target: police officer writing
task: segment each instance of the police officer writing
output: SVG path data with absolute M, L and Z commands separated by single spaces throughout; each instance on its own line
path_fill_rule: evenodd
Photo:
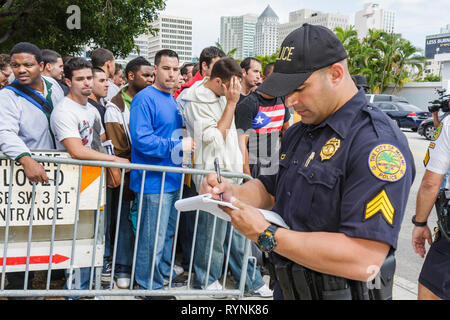
M 415 252 L 424 258 L 426 252 L 425 241 L 431 246 L 425 260 L 419 277 L 418 292 L 418 300 L 437 300 L 441 299 L 450 300 L 450 223 L 448 215 L 448 205 L 449 197 L 448 190 L 446 195 L 445 189 L 449 189 L 449 180 L 442 193 L 438 194 L 446 174 L 450 169 L 450 117 L 445 117 L 442 121 L 440 126 L 436 130 L 434 141 L 430 143 L 424 162 L 426 169 L 418 192 L 416 204 L 416 214 L 412 219 L 415 226 L 412 233 L 412 245 Z M 427 221 L 439 194 L 439 198 L 437 202 L 438 223 L 439 229 L 433 243 L 430 229 L 427 225 Z M 446 210 L 447 216 L 443 214 L 442 210 Z
M 208 175 L 202 182 L 201 193 L 212 193 L 216 200 L 222 192 L 224 201 L 230 201 L 238 210 L 224 209 L 231 217 L 233 226 L 259 246 L 262 251 L 270 253 L 272 275 L 275 279 L 274 299 L 388 299 L 392 297 L 392 279 L 395 266 L 393 257 L 409 191 L 415 175 L 414 161 L 405 137 L 386 115 L 368 103 L 363 90 L 358 91 L 347 68 L 347 53 L 333 32 L 324 27 L 305 24 L 288 35 L 284 41 L 273 72 L 259 88 L 261 92 L 273 96 L 286 96 L 286 105 L 292 106 L 303 120 L 291 127 L 282 138 L 278 172 L 270 176 L 261 176 L 242 185 L 230 185 L 224 178 L 219 185 L 215 174 Z M 290 228 L 286 229 L 269 224 L 257 208 L 270 209 L 280 214 Z M 380 285 L 371 287 L 365 282 L 374 278 L 381 267 Z

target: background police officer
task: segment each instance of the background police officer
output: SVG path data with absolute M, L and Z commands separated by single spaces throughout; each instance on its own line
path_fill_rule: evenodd
M 431 245 L 423 266 L 419 277 L 418 294 L 418 299 L 422 300 L 437 299 L 443 299 L 450 300 L 450 242 L 444 237 L 439 235 L 432 244 L 432 237 L 430 229 L 427 225 L 427 221 L 437 197 L 445 176 L 450 169 L 450 117 L 445 117 L 442 121 L 441 125 L 436 131 L 435 141 L 431 142 L 424 162 L 426 166 L 426 170 L 420 187 L 418 192 L 416 206 L 416 214 L 413 218 L 413 222 L 415 226 L 412 233 L 412 244 L 415 252 L 423 258 L 426 252 L 425 244 L 426 240 L 430 246 Z M 443 229 L 438 232 L 445 232 Z
M 405 137 L 380 110 L 368 104 L 363 90 L 358 91 L 348 71 L 345 50 L 333 32 L 323 27 L 306 24 L 290 34 L 284 41 L 273 73 L 260 87 L 261 91 L 272 96 L 286 96 L 286 105 L 293 107 L 303 120 L 291 127 L 283 137 L 280 153 L 279 169 L 276 175 L 259 177 L 242 185 L 218 184 L 214 173 L 203 179 L 201 193 L 213 193 L 216 200 L 221 192 L 225 200 L 231 201 L 239 210 L 224 209 L 231 215 L 233 225 L 248 238 L 256 242 L 263 251 L 271 253 L 270 258 L 275 266 L 276 279 L 274 299 L 362 299 L 369 298 L 362 281 L 368 281 L 382 265 L 389 253 L 395 250 L 409 191 L 415 175 L 414 161 Z M 290 230 L 271 225 L 256 208 L 271 209 L 281 215 L 289 226 Z M 357 283 L 361 285 L 352 287 L 350 295 L 350 285 Z M 294 281 L 286 281 L 285 275 Z

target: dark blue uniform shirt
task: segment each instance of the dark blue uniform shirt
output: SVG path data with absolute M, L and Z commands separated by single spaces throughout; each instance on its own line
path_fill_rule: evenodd
M 382 111 L 368 103 L 362 89 L 353 98 L 318 126 L 306 125 L 300 122 L 291 127 L 282 139 L 278 174 L 269 176 L 259 176 L 267 191 L 275 197 L 274 211 L 280 214 L 292 230 L 307 232 L 330 232 L 343 233 L 350 237 L 378 240 L 388 243 L 395 250 L 410 188 L 415 176 L 414 161 L 405 136 Z

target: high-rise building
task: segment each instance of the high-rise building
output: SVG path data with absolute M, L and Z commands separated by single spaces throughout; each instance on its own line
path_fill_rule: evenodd
M 278 30 L 278 47 L 280 47 L 282 42 L 291 32 L 300 27 L 305 23 L 308 23 L 314 25 L 320 25 L 328 28 L 333 30 L 337 27 L 341 27 L 345 29 L 349 26 L 349 17 L 341 14 L 327 13 L 321 12 L 316 10 L 308 9 L 302 9 L 289 13 L 289 22 L 285 23 L 279 25 Z
M 192 19 L 172 16 L 160 15 L 158 19 L 151 24 L 154 28 L 160 29 L 159 30 L 156 36 L 149 35 L 148 40 L 148 59 L 153 64 L 156 53 L 160 50 L 165 49 L 170 49 L 175 51 L 179 56 L 180 64 L 187 62 L 192 62 Z
M 447 25 L 441 28 L 440 29 L 440 34 L 443 34 L 450 33 L 450 24 L 447 24 Z
M 122 64 L 123 67 L 131 60 L 140 56 L 144 57 L 144 58 L 148 59 L 148 43 L 149 37 L 147 34 L 143 34 L 133 39 L 136 47 L 126 58 L 122 59 L 116 59 L 116 62 Z
M 256 25 L 255 40 L 254 44 L 255 48 L 255 55 L 270 55 L 276 53 L 278 49 L 278 32 L 279 18 L 270 6 L 269 4 L 262 14 L 258 18 Z
M 220 43 L 226 53 L 234 49 L 237 49 L 233 57 L 236 59 L 242 60 L 248 57 L 254 56 L 254 41 L 257 19 L 259 18 L 255 15 L 247 14 L 240 16 L 235 16 L 221 17 L 220 34 Z
M 358 33 L 358 37 L 361 39 L 368 35 L 368 29 L 383 30 L 389 33 L 393 33 L 395 29 L 395 12 L 381 8 L 379 4 L 375 3 L 366 3 L 363 10 L 356 12 L 355 17 L 355 28 Z

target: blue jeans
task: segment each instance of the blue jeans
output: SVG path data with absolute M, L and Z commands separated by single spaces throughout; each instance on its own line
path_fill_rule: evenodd
M 136 261 L 135 272 L 136 281 L 142 289 L 150 289 L 150 283 L 153 279 L 152 289 L 156 290 L 164 288 L 164 278 L 170 276 L 170 266 L 172 250 L 173 238 L 175 230 L 177 215 L 177 211 L 174 206 L 175 201 L 179 200 L 179 191 L 172 192 L 163 194 L 158 233 L 156 236 L 160 194 L 144 194 L 142 198 L 142 208 Z M 139 207 L 140 196 L 137 192 L 135 200 Z M 151 280 L 152 264 L 155 263 L 153 278 Z M 155 241 L 156 247 L 155 261 L 153 261 L 153 256 L 155 249 Z
M 129 221 L 130 201 L 122 200 L 122 204 L 121 213 L 119 219 L 119 232 L 117 244 L 115 275 L 122 273 L 130 274 L 133 256 L 134 238 L 131 222 Z M 119 187 L 115 189 L 107 189 L 107 197 L 106 210 L 104 211 L 105 217 L 104 223 L 105 227 L 105 243 L 104 262 L 111 258 L 114 243 L 114 237 L 110 237 L 115 234 L 115 228 L 119 201 L 120 189 Z M 78 271 L 74 271 L 72 283 L 72 289 L 87 290 L 89 287 L 91 268 L 89 267 L 80 268 L 79 275 Z M 80 276 L 79 282 L 75 279 L 75 275 Z M 66 278 L 69 279 L 69 273 L 66 269 Z M 96 222 L 95 215 L 94 216 L 94 227 Z M 93 279 L 93 284 L 96 282 Z M 67 283 L 64 287 L 67 288 Z
M 199 214 L 193 266 L 195 275 L 194 280 L 194 287 L 205 287 L 207 269 L 210 255 L 211 244 L 213 247 L 208 280 L 208 285 L 213 283 L 221 277 L 226 254 L 228 249 L 229 238 L 227 236 L 230 232 L 231 224 L 219 218 L 216 219 L 215 234 L 212 233 L 213 229 L 215 216 L 206 212 L 200 211 Z M 233 228 L 229 263 L 229 267 L 233 276 L 237 282 L 240 282 L 243 263 L 245 244 L 246 238 Z M 248 263 L 245 287 L 245 292 L 251 292 L 265 285 L 258 267 L 255 273 L 255 279 L 252 278 L 255 265 L 252 259 Z

